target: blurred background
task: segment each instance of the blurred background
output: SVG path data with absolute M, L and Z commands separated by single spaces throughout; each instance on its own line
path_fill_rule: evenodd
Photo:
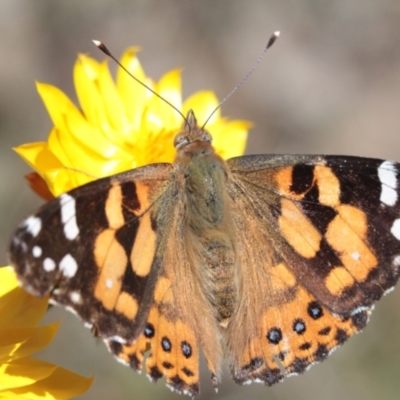
M 183 88 L 185 97 L 199 89 L 212 89 L 222 99 L 252 66 L 273 31 L 280 30 L 281 36 L 254 75 L 222 108 L 223 115 L 253 121 L 254 127 L 249 139 L 247 153 L 303 153 L 359 155 L 400 160 L 400 2 L 396 0 L 252 0 L 248 1 L 232 0 L 84 0 L 2 0 L 0 4 L 0 251 L 0 263 L 5 265 L 7 242 L 17 223 L 42 203 L 27 187 L 22 176 L 30 171 L 11 149 L 22 143 L 46 140 L 52 124 L 33 85 L 35 80 L 55 84 L 76 101 L 72 80 L 72 68 L 78 53 L 88 53 L 100 60 L 105 56 L 92 45 L 91 39 L 103 40 L 118 58 L 127 46 L 138 45 L 143 48 L 139 56 L 147 74 L 157 80 L 166 70 L 183 66 Z M 256 385 L 237 387 L 226 372 L 218 395 L 213 392 L 207 371 L 203 368 L 202 399 L 326 399 L 399 399 L 400 388 L 400 288 L 379 303 L 365 332 L 353 338 L 327 360 L 299 377 L 290 378 L 272 388 Z M 176 399 L 178 395 L 171 393 L 162 382 L 151 384 L 144 375 L 140 375 L 117 363 L 104 347 L 76 318 L 54 307 L 45 318 L 52 321 L 62 319 L 60 333 L 41 357 L 83 374 L 96 376 L 93 388 L 79 399 Z

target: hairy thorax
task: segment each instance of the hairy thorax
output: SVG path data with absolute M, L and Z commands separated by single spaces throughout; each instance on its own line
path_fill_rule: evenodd
M 214 151 L 210 144 L 197 142 L 178 155 L 177 161 L 185 187 L 185 214 L 186 238 L 188 254 L 203 292 L 217 312 L 217 317 L 221 324 L 225 325 L 235 310 L 237 297 L 236 261 L 233 231 L 233 227 L 226 188 L 226 182 L 229 172 L 225 163 Z

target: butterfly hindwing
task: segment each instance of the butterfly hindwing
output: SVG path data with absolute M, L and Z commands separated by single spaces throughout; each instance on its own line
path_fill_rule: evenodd
M 215 317 L 215 312 L 207 300 L 199 283 L 202 265 L 198 266 L 200 271 L 196 269 L 188 250 L 190 246 L 185 213 L 185 194 L 184 190 L 179 190 L 175 200 L 175 212 L 169 215 L 168 222 L 170 227 L 163 253 L 163 260 L 162 267 L 159 273 L 144 331 L 134 343 L 123 345 L 112 340 L 107 340 L 108 347 L 120 361 L 139 371 L 145 369 L 148 376 L 153 382 L 165 377 L 166 383 L 173 391 L 194 396 L 199 395 L 199 356 L 201 348 L 207 360 L 210 369 L 214 377 L 218 372 L 222 357 L 220 334 Z M 144 356 L 149 352 L 146 360 Z
M 400 242 L 399 229 L 400 205 L 397 198 L 399 165 L 386 161 L 353 157 L 321 156 L 247 156 L 227 161 L 233 174 L 229 189 L 236 219 L 239 248 L 238 254 L 246 254 L 241 258 L 242 288 L 238 311 L 228 328 L 227 339 L 234 379 L 239 382 L 262 381 L 268 384 L 276 383 L 287 374 L 303 372 L 309 365 L 325 358 L 329 352 L 365 326 L 372 304 L 395 284 L 399 275 Z
M 153 294 L 158 272 L 161 267 L 159 260 L 162 243 L 155 231 L 166 228 L 165 216 L 154 211 L 170 192 L 169 180 L 171 169 L 170 164 L 156 164 L 100 180 L 78 188 L 47 203 L 34 215 L 25 220 L 18 228 L 12 240 L 10 251 L 11 261 L 23 286 L 34 295 L 42 296 L 50 292 L 52 301 L 63 305 L 76 313 L 102 337 L 113 337 L 125 342 L 134 339 L 142 331 L 148 311 Z

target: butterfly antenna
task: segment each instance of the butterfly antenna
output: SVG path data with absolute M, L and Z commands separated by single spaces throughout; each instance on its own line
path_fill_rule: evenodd
M 212 112 L 208 117 L 204 124 L 203 124 L 202 128 L 203 130 L 205 126 L 218 109 L 222 106 L 222 104 L 226 102 L 226 100 L 234 94 L 243 84 L 254 72 L 263 59 L 265 55 L 269 48 L 273 45 L 280 35 L 280 31 L 277 31 L 272 34 L 265 48 L 258 58 L 253 66 L 242 79 L 233 89 L 229 94 L 225 96 L 225 97 Z
M 95 45 L 104 53 L 117 63 L 117 65 L 121 67 L 127 74 L 144 87 L 179 113 L 181 117 L 182 117 L 186 124 L 188 124 L 188 123 L 187 119 L 179 109 L 170 102 L 156 92 L 151 88 L 144 83 L 133 75 L 129 70 L 120 63 L 116 57 L 112 55 L 112 54 L 106 46 L 101 42 L 97 40 L 92 40 Z

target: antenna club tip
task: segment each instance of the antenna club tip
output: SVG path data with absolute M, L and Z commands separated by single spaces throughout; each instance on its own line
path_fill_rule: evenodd
M 266 46 L 266 50 L 272 46 L 278 38 L 280 35 L 280 31 L 275 31 L 271 36 Z
M 114 57 L 107 48 L 101 41 L 96 40 L 92 40 L 93 42 L 100 50 L 111 58 L 114 59 Z

